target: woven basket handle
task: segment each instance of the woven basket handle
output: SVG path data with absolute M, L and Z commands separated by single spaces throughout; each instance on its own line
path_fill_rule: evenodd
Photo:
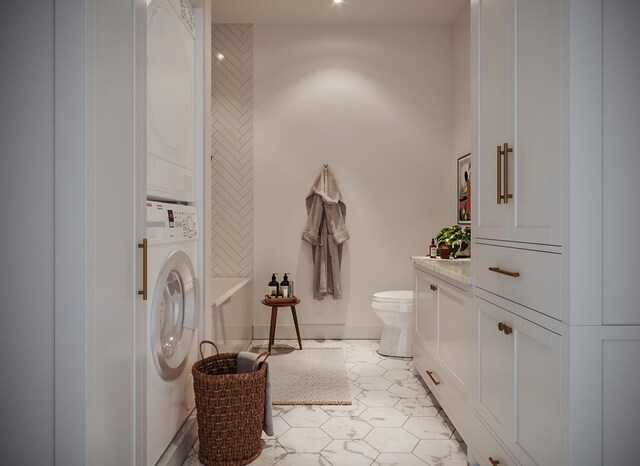
M 216 354 L 219 355 L 219 351 L 218 348 L 214 342 L 209 340 L 202 340 L 199 346 L 200 358 L 200 359 L 204 359 L 203 351 L 202 347 L 205 343 L 213 345 L 216 351 Z
M 270 354 L 268 351 L 267 351 L 260 353 L 254 362 L 252 369 L 252 372 L 255 371 L 258 366 L 259 363 L 264 362 L 266 361 Z M 260 360 L 261 356 L 262 358 L 264 355 L 264 358 L 261 362 Z

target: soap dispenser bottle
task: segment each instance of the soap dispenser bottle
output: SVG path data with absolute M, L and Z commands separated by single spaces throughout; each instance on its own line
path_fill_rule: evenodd
M 284 277 L 281 283 L 280 284 L 280 295 L 284 298 L 288 298 L 289 296 L 289 288 L 288 273 L 284 273 Z
M 268 285 L 268 296 L 273 298 L 277 298 L 279 294 L 279 284 L 276 278 L 276 273 L 272 274 L 272 278 Z
M 429 248 L 429 257 L 432 258 L 436 258 L 437 256 L 437 246 L 436 246 L 434 238 L 433 237 L 430 245 Z

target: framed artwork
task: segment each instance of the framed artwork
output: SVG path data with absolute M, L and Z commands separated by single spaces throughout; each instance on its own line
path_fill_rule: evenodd
M 457 169 L 457 223 L 463 225 L 467 225 L 471 223 L 471 153 L 458 158 Z

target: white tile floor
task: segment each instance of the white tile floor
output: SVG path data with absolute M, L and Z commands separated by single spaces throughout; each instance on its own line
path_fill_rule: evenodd
M 345 351 L 346 366 L 352 392 L 352 405 L 340 406 L 274 406 L 274 437 L 268 437 L 263 434 L 263 448 L 261 456 L 250 464 L 264 466 L 303 466 L 307 465 L 344 466 L 396 465 L 403 466 L 467 466 L 466 448 L 446 416 L 426 387 L 413 373 L 410 360 L 384 357 L 377 353 L 378 342 L 371 340 L 303 340 L 303 347 L 342 347 Z M 199 466 L 197 441 L 191 454 L 182 466 Z M 278 340 L 275 345 L 297 347 L 297 343 L 289 340 Z M 267 342 L 253 342 L 257 345 Z

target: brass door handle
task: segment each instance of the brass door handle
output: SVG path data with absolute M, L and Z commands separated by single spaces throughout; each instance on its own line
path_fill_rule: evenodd
M 501 322 L 499 322 L 498 325 L 498 330 L 503 332 L 507 335 L 511 334 L 513 331 L 512 327 L 508 326 L 508 325 Z
M 441 382 L 436 380 L 433 376 L 433 371 L 431 371 L 427 370 L 426 372 L 429 377 L 433 382 L 436 386 L 440 385 Z
M 500 461 L 498 460 L 496 460 L 491 457 L 488 458 L 489 460 L 492 465 L 492 466 L 496 466 L 500 464 Z
M 138 295 L 142 295 L 144 301 L 146 301 L 148 297 L 147 286 L 148 270 L 147 266 L 148 260 L 147 262 L 148 241 L 145 237 L 137 246 L 142 249 L 143 255 L 143 289 L 138 291 Z
M 502 200 L 506 204 L 508 204 L 508 199 L 513 198 L 513 195 L 509 194 L 508 189 L 508 175 L 509 171 L 508 166 L 508 154 L 513 152 L 513 148 L 509 148 L 508 143 L 504 143 L 502 147 L 497 145 L 497 204 L 501 204 Z M 504 194 L 502 193 L 501 178 L 501 159 L 504 155 Z
M 489 267 L 488 270 L 494 272 L 512 277 L 516 278 L 520 276 L 520 273 L 518 272 L 507 271 L 502 269 L 499 267 Z
M 438 289 L 437 285 L 431 284 L 430 285 L 430 289 L 433 291 L 437 291 Z

